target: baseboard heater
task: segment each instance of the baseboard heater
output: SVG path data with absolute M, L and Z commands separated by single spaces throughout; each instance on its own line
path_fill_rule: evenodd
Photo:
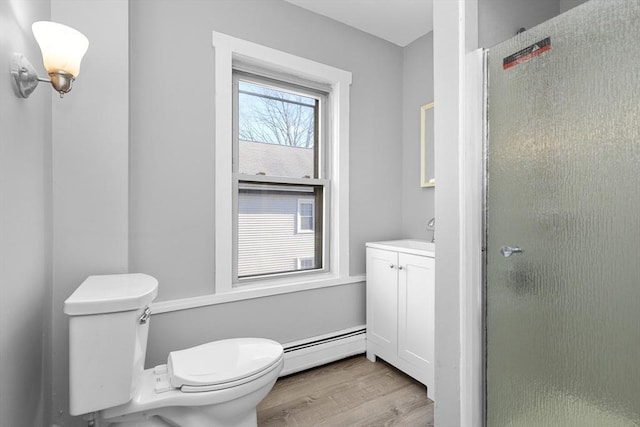
M 351 356 L 364 353 L 366 352 L 366 329 L 364 325 L 359 327 L 351 328 L 324 335 L 313 337 L 307 339 L 289 343 L 283 345 L 284 349 L 284 366 L 280 376 L 284 376 L 315 367 Z

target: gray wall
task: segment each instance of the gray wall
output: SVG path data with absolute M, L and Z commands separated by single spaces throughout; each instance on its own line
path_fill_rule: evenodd
M 213 30 L 275 48 L 352 72 L 350 136 L 351 275 L 365 272 L 364 242 L 401 236 L 402 192 L 402 49 L 394 45 L 279 0 L 259 1 L 155 1 L 131 0 L 131 204 L 130 255 L 132 271 L 143 271 L 159 278 L 161 300 L 209 294 L 213 286 L 214 213 L 212 185 L 214 178 L 213 70 L 214 58 L 210 39 Z M 355 284 L 154 315 L 149 340 L 147 366 L 165 362 L 168 351 L 226 337 L 247 335 L 264 336 L 286 342 L 364 324 L 364 283 Z M 178 67 L 173 63 L 184 63 L 184 68 Z M 196 79 L 185 81 L 185 75 Z
M 587 1 L 585 0 L 478 0 L 479 43 L 481 47 L 489 48 L 514 36 L 519 29 L 523 27 L 529 29 Z
M 168 352 L 213 340 L 244 336 L 264 337 L 280 341 L 284 343 L 364 324 L 365 310 L 364 290 L 361 284 L 280 295 L 175 312 L 153 315 L 147 352 L 147 368 L 165 363 Z
M 514 36 L 519 29 L 523 27 L 528 29 L 549 19 L 560 14 L 560 0 L 478 0 L 478 19 L 479 47 L 491 47 Z
M 73 419 L 68 415 L 68 318 L 63 312 L 63 302 L 88 275 L 126 272 L 128 268 L 128 72 L 128 0 L 93 0 L 88 2 L 73 0 L 51 0 L 51 15 L 53 20 L 72 26 L 87 36 L 90 44 L 72 91 L 62 100 L 53 94 L 52 162 L 53 168 L 53 237 L 52 354 L 52 389 L 47 391 L 54 398 L 50 422 L 66 427 L 87 425 L 80 417 Z
M 159 300 L 173 299 L 211 293 L 213 282 L 213 202 L 212 183 L 215 178 L 213 167 L 213 50 L 211 46 L 211 30 L 218 31 L 353 72 L 351 92 L 351 234 L 351 274 L 359 274 L 365 271 L 364 241 L 399 237 L 401 233 L 401 163 L 402 107 L 401 100 L 402 50 L 396 46 L 279 0 L 214 1 L 157 1 L 131 0 L 132 91 L 131 96 L 131 261 L 133 270 L 145 271 L 158 277 L 161 286 Z M 184 69 L 171 64 L 185 60 L 192 81 L 185 80 Z
M 47 342 L 50 307 L 50 251 L 51 145 L 51 86 L 42 82 L 29 99 L 19 99 L 14 95 L 9 76 L 11 56 L 15 52 L 23 53 L 41 75 L 45 75 L 39 49 L 31 31 L 32 21 L 49 19 L 49 1 L 0 1 L 0 68 L 2 75 L 0 84 L 0 250 L 0 426 L 42 426 L 44 408 L 49 397 L 44 391 L 45 377 L 43 365 L 47 363 Z
M 402 191 L 402 205 L 403 213 L 402 217 L 403 237 L 408 238 L 432 239 L 432 231 L 427 231 L 426 226 L 430 218 L 434 217 L 434 200 L 435 188 L 420 188 L 420 106 L 433 102 L 433 33 L 431 32 L 408 45 L 403 50 L 403 112 L 402 116 L 403 124 Z
M 569 10 L 570 9 L 575 7 L 586 2 L 588 0 L 560 0 L 559 3 L 560 12 L 563 13 Z

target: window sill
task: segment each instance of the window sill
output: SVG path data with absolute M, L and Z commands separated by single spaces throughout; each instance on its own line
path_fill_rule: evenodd
M 158 314 L 202 307 L 231 302 L 272 296 L 316 289 L 360 283 L 365 281 L 365 275 L 360 275 L 341 278 L 326 278 L 311 280 L 300 282 L 258 287 L 259 288 L 241 287 L 235 288 L 230 292 L 173 300 L 156 302 L 152 304 L 151 309 L 153 314 Z

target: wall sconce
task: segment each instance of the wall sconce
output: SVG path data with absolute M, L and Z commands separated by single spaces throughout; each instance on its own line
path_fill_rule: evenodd
M 39 21 L 32 24 L 32 30 L 42 52 L 44 66 L 50 79 L 39 78 L 32 64 L 21 54 L 15 53 L 12 60 L 11 71 L 14 89 L 18 97 L 27 98 L 34 91 L 40 81 L 50 82 L 53 87 L 62 97 L 72 89 L 72 84 L 79 73 L 81 61 L 88 48 L 89 41 L 82 33 L 68 26 L 48 21 Z

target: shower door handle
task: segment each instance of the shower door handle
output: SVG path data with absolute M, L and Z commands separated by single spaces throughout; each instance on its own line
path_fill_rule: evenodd
M 504 246 L 500 248 L 500 251 L 505 258 L 509 257 L 514 254 L 519 254 L 524 252 L 524 250 L 519 247 L 515 246 L 514 247 L 508 246 Z

